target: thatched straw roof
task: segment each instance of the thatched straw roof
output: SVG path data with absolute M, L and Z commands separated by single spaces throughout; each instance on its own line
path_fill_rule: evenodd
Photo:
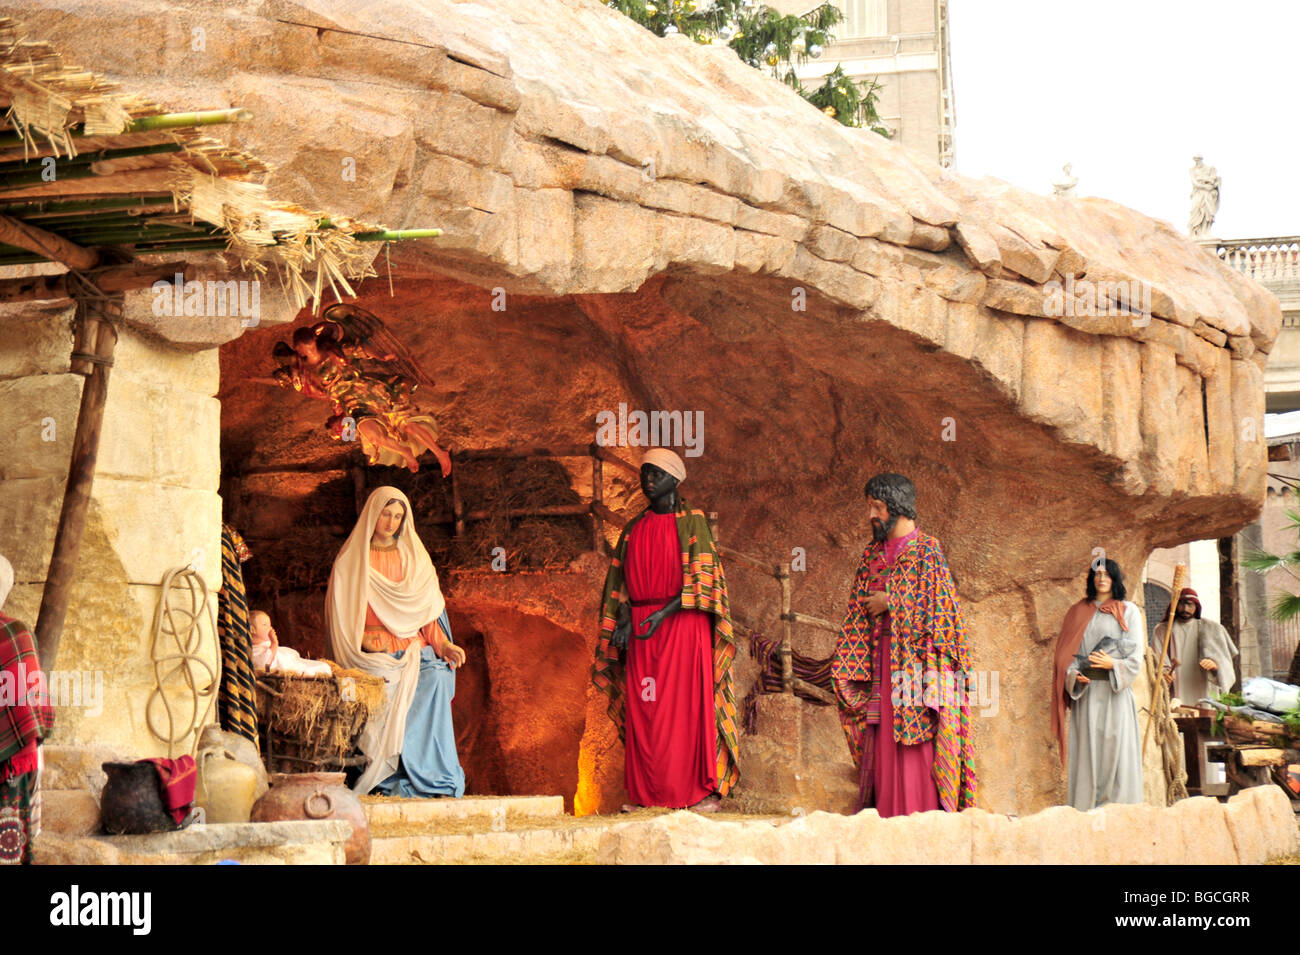
M 271 197 L 262 182 L 271 169 L 257 158 L 202 134 L 203 127 L 252 119 L 247 111 L 235 108 L 172 114 L 145 98 L 78 67 L 68 65 L 49 42 L 25 40 L 16 20 L 0 19 L 0 266 L 68 260 L 57 251 L 116 248 L 130 256 L 224 250 L 243 268 L 261 274 L 272 268 L 287 285 L 289 296 L 300 307 L 329 289 L 338 294 L 355 295 L 349 283 L 373 273 L 362 242 L 437 236 L 438 230 L 385 231 L 380 226 L 316 212 Z

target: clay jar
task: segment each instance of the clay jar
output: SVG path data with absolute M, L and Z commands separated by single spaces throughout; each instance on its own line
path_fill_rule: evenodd
M 219 746 L 200 751 L 197 761 L 198 769 L 194 805 L 204 807 L 208 824 L 245 823 L 250 822 L 250 810 L 257 797 L 257 774 L 253 769 L 241 762 L 229 751 Z
M 253 805 L 250 818 L 254 822 L 339 819 L 351 823 L 353 832 L 345 847 L 347 865 L 363 865 L 368 863 L 371 850 L 371 840 L 365 811 L 357 796 L 344 785 L 345 773 L 303 773 L 299 774 L 273 774 L 270 778 L 271 788 Z

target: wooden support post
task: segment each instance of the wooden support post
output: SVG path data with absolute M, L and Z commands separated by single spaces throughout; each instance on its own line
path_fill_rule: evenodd
M 66 486 L 50 564 L 46 576 L 35 632 L 42 668 L 47 672 L 53 669 L 65 620 L 90 500 L 107 395 L 109 372 L 118 335 L 111 320 L 121 318 L 122 304 L 120 296 L 112 301 L 77 299 L 80 350 L 73 353 L 72 371 L 85 375 Z
M 460 472 L 459 467 L 453 467 L 451 473 L 452 505 L 454 525 L 454 536 L 459 537 L 463 536 L 465 530 L 464 507 L 460 494 L 458 477 Z M 457 454 L 457 459 L 463 456 Z
M 603 471 L 601 459 L 593 454 L 592 459 L 592 504 L 591 511 L 593 526 L 593 550 L 602 554 L 606 549 L 606 543 L 603 530 L 603 522 L 598 507 L 603 505 Z
M 353 464 L 349 468 L 354 490 L 354 504 L 358 521 L 364 509 L 367 497 L 365 485 L 365 476 L 364 469 L 359 465 Z
M 779 652 L 781 663 L 782 692 L 793 694 L 795 687 L 792 656 L 792 641 L 793 622 L 791 618 L 791 571 L 789 563 L 782 563 L 778 568 L 776 575 L 781 587 L 781 606 L 782 636 Z

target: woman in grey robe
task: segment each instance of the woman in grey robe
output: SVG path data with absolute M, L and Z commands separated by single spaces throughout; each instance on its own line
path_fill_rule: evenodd
M 1139 803 L 1143 801 L 1140 737 L 1132 685 L 1142 667 L 1145 632 L 1139 608 L 1127 600 L 1120 570 L 1113 560 L 1105 560 L 1105 567 L 1089 571 L 1086 601 L 1091 610 L 1077 653 L 1065 673 L 1065 693 L 1070 698 L 1068 792 L 1069 803 L 1083 812 L 1110 803 Z

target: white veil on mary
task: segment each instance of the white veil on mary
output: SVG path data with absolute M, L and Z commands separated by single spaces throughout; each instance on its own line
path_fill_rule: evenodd
M 334 659 L 343 666 L 383 677 L 386 682 L 386 705 L 370 717 L 357 745 L 371 761 L 352 788 L 363 795 L 398 769 L 408 713 L 418 682 L 421 644 L 415 642 L 401 657 L 363 651 L 361 645 L 368 605 L 391 634 L 402 639 L 416 636 L 422 627 L 437 620 L 445 608 L 435 568 L 414 527 L 414 517 L 408 498 L 398 489 L 386 486 L 373 490 L 355 526 L 335 560 L 328 585 L 326 615 Z M 401 581 L 393 582 L 369 565 L 370 542 L 380 514 L 391 500 L 399 501 L 405 509 L 405 519 L 396 542 L 404 573 Z

